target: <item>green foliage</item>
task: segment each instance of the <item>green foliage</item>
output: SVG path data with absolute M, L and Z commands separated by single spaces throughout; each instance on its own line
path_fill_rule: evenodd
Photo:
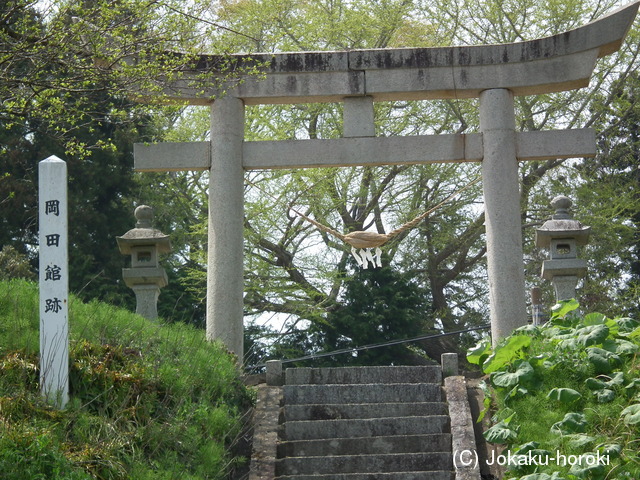
M 521 351 L 529 345 L 531 341 L 530 337 L 526 335 L 513 335 L 498 345 L 493 353 L 483 362 L 482 366 L 484 373 L 492 373 L 511 363 L 516 359 L 521 357 Z
M 468 350 L 466 356 L 467 361 L 471 364 L 478 365 L 482 365 L 491 353 L 491 344 L 489 338 L 485 338 L 480 340 L 476 345 Z
M 326 323 L 318 323 L 311 329 L 323 339 L 323 350 L 325 351 L 383 343 L 397 339 L 413 338 L 424 332 L 425 312 L 428 308 L 428 301 L 423 291 L 407 277 L 388 267 L 356 271 L 353 276 L 345 281 L 345 289 L 341 305 L 328 314 Z M 341 364 L 376 365 L 392 365 L 413 364 L 418 360 L 406 345 L 397 345 L 358 352 L 357 357 L 344 355 L 335 359 Z
M 0 251 L 0 280 L 8 280 L 14 278 L 21 278 L 29 280 L 35 280 L 36 276 L 32 270 L 27 257 L 19 252 L 13 247 L 9 245 L 5 245 Z
M 593 368 L 595 373 L 600 374 L 606 374 L 612 372 L 613 369 L 621 365 L 622 361 L 619 356 L 598 347 L 594 347 L 586 350 L 586 356 Z M 604 338 L 600 339 L 604 341 Z
M 0 95 L 4 107 L 0 113 L 0 216 L 3 220 L 0 230 L 0 246 L 11 246 L 25 253 L 33 266 L 37 265 L 37 216 L 38 162 L 56 154 L 68 163 L 69 235 L 73 248 L 69 267 L 75 272 L 70 278 L 70 288 L 84 299 L 98 299 L 132 307 L 134 297 L 120 279 L 124 259 L 116 247 L 115 236 L 123 234 L 134 226 L 133 201 L 138 189 L 133 174 L 133 142 L 150 139 L 159 130 L 160 120 L 152 120 L 147 108 L 142 109 L 128 98 L 103 84 L 97 85 L 90 82 L 81 90 L 76 90 L 68 74 L 76 68 L 91 76 L 87 58 L 72 59 L 70 49 L 81 48 L 80 44 L 73 46 L 65 43 L 66 50 L 55 51 L 55 42 L 64 40 L 59 35 L 75 35 L 61 25 L 65 19 L 45 19 L 38 15 L 29 14 L 29 2 L 8 1 L 0 9 L 11 9 L 7 22 L 0 31 L 0 42 L 8 48 L 9 58 L 0 70 Z M 26 21 L 40 25 L 42 30 L 32 34 L 44 35 L 50 21 L 60 29 L 37 46 L 29 45 L 39 37 L 23 38 Z M 25 97 L 24 76 L 39 84 L 40 88 Z M 25 102 L 18 115 L 11 107 L 17 105 L 3 101 L 8 96 L 18 104 Z M 42 101 L 41 95 L 57 97 L 54 113 L 51 104 Z M 36 72 L 32 72 L 33 62 L 37 65 L 41 60 L 49 65 Z M 17 66 L 24 55 L 29 57 L 22 70 Z M 63 18 L 70 8 L 68 4 L 58 12 Z M 11 52 L 21 43 L 25 44 L 25 51 Z M 72 64 L 62 69 L 60 61 Z M 50 7 L 42 4 L 43 11 Z M 10 36 L 6 44 L 1 41 Z
M 517 439 L 518 435 L 517 427 L 510 427 L 510 423 L 514 416 L 512 415 L 497 423 L 484 432 L 484 436 L 487 441 L 497 444 L 507 444 L 511 443 Z
M 37 265 L 37 163 L 51 155 L 56 155 L 67 161 L 69 176 L 69 232 L 72 243 L 70 288 L 84 300 L 97 299 L 133 309 L 135 305 L 134 295 L 120 279 L 125 260 L 116 247 L 115 238 L 134 227 L 133 211 L 135 204 L 145 203 L 155 198 L 133 172 L 133 143 L 157 140 L 182 108 L 178 106 L 150 106 L 133 100 L 140 92 L 163 98 L 163 80 L 175 80 L 184 63 L 192 60 L 188 53 L 222 53 L 210 36 L 218 28 L 197 18 L 213 14 L 210 2 L 190 2 L 189 13 L 183 11 L 183 2 L 171 0 L 163 3 L 107 0 L 78 1 L 56 0 L 41 2 L 6 0 L 0 6 L 0 46 L 0 211 L 0 247 L 10 245 L 27 254 L 32 265 Z M 200 304 L 181 284 L 180 260 L 171 263 L 170 286 L 159 299 L 159 312 L 167 318 L 196 323 L 204 318 Z M 212 87 L 217 81 L 206 71 L 200 79 Z M 186 52 L 185 58 L 167 53 L 172 49 Z M 150 204 L 160 210 L 160 202 Z
M 547 393 L 547 398 L 553 399 L 561 403 L 569 404 L 578 400 L 583 397 L 579 392 L 573 389 L 569 388 L 554 388 Z
M 242 384 L 235 358 L 218 345 L 206 342 L 202 332 L 184 325 L 158 325 L 122 310 L 97 302 L 83 303 L 73 296 L 70 303 L 70 403 L 64 411 L 54 410 L 44 403 L 39 392 L 37 286 L 23 281 L 0 282 L 0 464 L 0 468 L 13 462 L 25 466 L 10 480 L 27 478 L 100 479 L 154 478 L 222 479 L 243 461 L 233 450 L 243 428 L 242 415 L 253 402 L 253 396 Z
M 598 143 L 598 153 L 595 159 L 577 168 L 582 180 L 576 193 L 579 202 L 584 205 L 582 214 L 594 229 L 606 229 L 607 235 L 602 238 L 602 249 L 590 249 L 588 257 L 599 265 L 596 278 L 586 283 L 587 293 L 584 298 L 594 305 L 589 305 L 589 309 L 603 309 L 600 305 L 605 304 L 609 306 L 606 311 L 614 311 L 618 314 L 638 316 L 640 309 L 637 299 L 640 288 L 640 197 L 637 186 L 640 182 L 640 171 L 637 167 L 640 142 L 640 110 L 637 105 L 640 92 L 640 76 L 635 66 L 627 79 L 617 81 L 612 92 L 605 97 L 599 94 L 595 95 L 593 108 L 597 115 L 596 130 L 600 132 Z M 613 296 L 602 290 L 602 280 L 607 278 Z M 637 42 L 638 32 L 633 31 L 630 41 Z M 626 222 L 620 223 L 616 220 L 624 217 Z M 622 269 L 627 275 L 619 275 Z
M 488 441 L 507 445 L 513 455 L 526 455 L 531 448 L 544 458 L 551 458 L 558 452 L 575 460 L 572 464 L 552 461 L 541 464 L 524 463 L 510 466 L 506 478 L 532 479 L 539 478 L 637 478 L 640 473 L 640 459 L 637 453 L 637 438 L 640 421 L 640 368 L 637 361 L 637 353 L 640 346 L 636 333 L 640 321 L 625 317 L 610 318 L 598 313 L 579 315 L 577 301 L 567 301 L 555 306 L 550 322 L 540 327 L 524 327 L 502 341 L 494 351 L 485 343 L 470 350 L 467 356 L 489 374 L 497 409 L 493 419 L 494 425 L 484 434 Z M 607 455 L 608 464 L 595 463 L 591 460 L 597 455 Z
M 621 413 L 621 416 L 625 424 L 630 425 L 635 425 L 640 424 L 640 404 L 633 404 L 624 409 Z
M 566 414 L 562 420 L 552 425 L 551 430 L 552 432 L 556 432 L 560 434 L 585 433 L 587 426 L 587 421 L 585 415 L 575 412 L 571 412 Z
M 526 475 L 522 477 L 520 477 L 520 480 L 565 480 L 564 477 L 559 476 L 555 471 L 552 475 L 551 475 L 544 473 L 537 473 Z
M 58 438 L 45 428 L 25 428 L 21 426 L 3 422 L 0 426 L 0 469 L 3 473 L 3 480 L 44 480 L 48 479 L 73 480 L 89 480 L 94 478 L 66 457 Z
M 142 104 L 136 109 L 123 108 L 122 99 L 138 95 L 164 96 L 165 81 L 174 81 L 181 77 L 180 67 L 192 59 L 189 54 L 213 52 L 217 46 L 209 37 L 216 29 L 212 22 L 200 21 L 197 15 L 207 16 L 208 2 L 191 2 L 188 15 L 182 10 L 183 2 L 169 0 L 161 5 L 150 2 L 95 0 L 88 2 L 57 0 L 49 2 L 30 2 L 22 0 L 6 0 L 0 10 L 4 25 L 0 31 L 0 43 L 3 47 L 0 57 L 0 97 L 3 107 L 0 113 L 0 121 L 9 129 L 28 120 L 35 131 L 60 139 L 66 155 L 87 155 L 92 148 L 113 149 L 112 138 L 89 139 L 76 137 L 77 129 L 96 128 L 107 117 L 120 123 L 126 123 L 139 114 L 150 110 Z M 182 79 L 198 89 L 223 80 L 207 72 L 192 82 Z M 96 110 L 86 109 L 99 97 L 103 97 L 106 90 L 111 98 Z M 187 57 L 173 56 L 170 51 L 183 51 Z
M 490 377 L 493 385 L 501 387 L 513 387 L 517 385 L 526 385 L 531 383 L 535 377 L 535 371 L 528 361 L 523 360 L 523 361 L 518 362 L 514 372 L 502 371 L 493 371 Z

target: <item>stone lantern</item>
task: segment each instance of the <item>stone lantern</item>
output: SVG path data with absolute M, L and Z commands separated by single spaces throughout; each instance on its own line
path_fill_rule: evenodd
M 543 262 L 541 277 L 552 282 L 555 290 L 557 301 L 568 300 L 576 297 L 576 287 L 579 279 L 585 276 L 587 269 L 587 264 L 585 260 L 577 258 L 577 246 L 588 244 L 591 227 L 584 226 L 578 221 L 573 219 L 568 211 L 572 204 L 571 200 L 564 196 L 557 196 L 550 202 L 556 213 L 536 231 L 536 246 L 549 249 L 549 259 Z
M 168 284 L 167 274 L 159 265 L 159 255 L 170 252 L 171 248 L 169 237 L 156 229 L 152 228 L 153 214 L 153 208 L 142 204 L 135 209 L 136 227 L 120 237 L 116 237 L 120 252 L 124 255 L 131 255 L 131 268 L 123 268 L 123 278 L 126 285 L 134 290 L 136 297 L 136 312 L 148 319 L 157 319 L 157 302 L 161 288 Z

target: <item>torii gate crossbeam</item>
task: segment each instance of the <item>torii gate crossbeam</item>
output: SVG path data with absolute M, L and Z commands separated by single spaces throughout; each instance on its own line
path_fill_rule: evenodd
M 192 86 L 190 80 L 221 61 L 218 57 L 202 56 L 194 69 L 165 89 L 167 97 L 197 105 L 211 105 L 211 141 L 181 144 L 135 145 L 135 169 L 141 171 L 210 169 L 207 307 L 207 338 L 221 340 L 242 359 L 243 347 L 243 173 L 250 169 L 482 161 L 483 192 L 485 201 L 487 257 L 492 333 L 494 342 L 527 322 L 521 230 L 518 161 L 595 156 L 595 134 L 590 129 L 536 132 L 515 132 L 514 96 L 564 91 L 587 86 L 597 59 L 618 50 L 635 17 L 640 2 L 635 2 L 576 30 L 546 38 L 521 43 L 465 47 L 362 50 L 339 52 L 308 52 L 231 56 L 237 66 L 260 64 L 264 78 L 246 77 L 242 82 L 215 87 Z M 480 98 L 480 132 L 475 134 L 376 138 L 373 126 L 373 101 L 472 98 Z M 344 137 L 340 139 L 244 142 L 244 105 L 307 102 L 344 102 Z

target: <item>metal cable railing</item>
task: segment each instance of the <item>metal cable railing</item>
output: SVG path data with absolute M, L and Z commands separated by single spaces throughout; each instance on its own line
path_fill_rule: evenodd
M 490 324 L 483 325 L 458 331 L 435 334 L 425 335 L 408 339 L 401 339 L 380 343 L 354 347 L 340 349 L 328 352 L 322 352 L 291 359 L 284 359 L 280 360 L 283 364 L 301 361 L 310 360 L 326 357 L 367 350 L 413 342 L 461 334 L 481 330 L 485 330 L 491 328 Z M 267 367 L 265 362 L 254 365 L 245 367 L 245 370 L 253 370 Z

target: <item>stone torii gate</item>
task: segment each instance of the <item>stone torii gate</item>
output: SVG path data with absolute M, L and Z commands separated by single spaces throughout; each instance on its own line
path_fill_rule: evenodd
M 414 48 L 243 55 L 233 56 L 238 65 L 264 64 L 262 79 L 251 75 L 218 91 L 215 86 L 199 92 L 186 81 L 201 71 L 197 67 L 167 89 L 168 98 L 211 107 L 211 142 L 135 144 L 135 170 L 143 171 L 210 170 L 207 296 L 207 339 L 219 339 L 242 360 L 243 350 L 243 200 L 244 170 L 430 163 L 437 162 L 482 162 L 491 325 L 494 342 L 527 322 L 520 210 L 518 161 L 595 156 L 595 133 L 589 129 L 516 132 L 513 96 L 543 94 L 587 87 L 597 59 L 618 50 L 638 11 L 637 1 L 598 20 L 574 30 L 546 38 L 514 44 L 432 48 Z M 472 98 L 480 98 L 480 133 L 376 138 L 373 120 L 373 101 Z M 312 103 L 344 102 L 344 138 L 252 142 L 244 141 L 244 105 Z M 216 63 L 217 57 L 201 56 L 202 69 Z

